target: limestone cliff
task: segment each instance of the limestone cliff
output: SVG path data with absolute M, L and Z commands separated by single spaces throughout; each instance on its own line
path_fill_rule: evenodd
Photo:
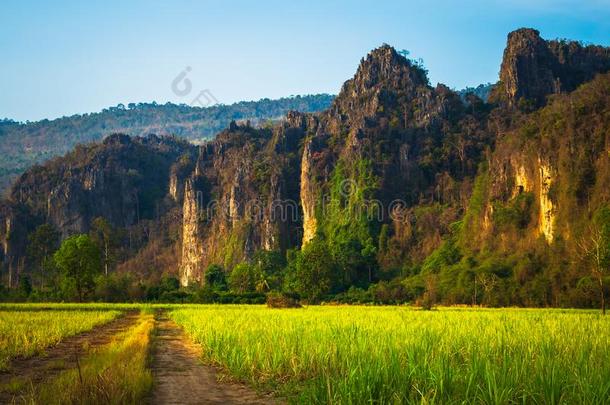
M 317 204 L 314 179 L 311 178 L 312 153 L 310 140 L 305 145 L 302 157 L 300 180 L 301 184 L 300 193 L 300 201 L 303 212 L 303 235 L 302 244 L 304 245 L 313 239 L 317 231 L 317 223 L 315 210 Z
M 598 207 L 610 200 L 610 152 L 610 121 L 606 112 L 610 103 L 610 74 L 603 74 L 570 94 L 557 97 L 544 108 L 531 115 L 519 127 L 504 135 L 497 143 L 486 170 L 480 175 L 488 184 L 484 211 L 477 215 L 488 216 L 487 226 L 492 227 L 484 242 L 480 243 L 477 249 L 499 249 L 503 251 L 532 251 L 538 239 L 548 246 L 558 243 L 571 251 L 566 256 L 573 255 L 577 248 L 576 244 L 585 229 L 583 225 Z M 469 234 L 479 234 L 481 230 L 468 223 L 467 228 Z
M 194 174 L 198 181 L 187 181 L 183 215 L 182 239 L 183 249 L 180 276 L 182 286 L 201 282 L 205 268 L 211 264 L 220 264 L 228 268 L 250 257 L 259 249 L 283 251 L 300 243 L 299 173 L 301 160 L 298 155 L 301 140 L 305 134 L 304 125 L 297 114 L 291 114 L 283 125 L 272 128 L 255 129 L 247 125 L 232 124 L 229 129 L 220 133 L 214 141 L 200 147 L 200 151 Z M 196 194 L 198 196 L 199 216 L 193 213 Z
M 184 188 L 184 202 L 182 212 L 183 217 L 182 238 L 182 244 L 180 279 L 181 284 L 186 286 L 191 282 L 201 282 L 202 272 L 201 264 L 204 253 L 202 243 L 202 233 L 200 221 L 200 216 L 203 213 L 194 183 L 197 179 L 187 179 Z
M 355 188 L 347 194 L 358 194 L 366 188 L 366 200 L 373 200 L 385 211 L 374 214 L 390 226 L 388 233 L 392 244 L 402 247 L 400 253 L 388 254 L 387 258 L 392 264 L 408 258 L 422 257 L 437 247 L 451 220 L 455 220 L 463 208 L 482 148 L 489 142 L 488 135 L 473 114 L 474 109 L 467 110 L 458 95 L 443 85 L 430 86 L 424 69 L 416 63 L 401 56 L 391 46 L 383 45 L 363 59 L 354 77 L 347 81 L 329 109 L 319 115 L 314 128 L 307 127 L 308 137 L 303 149 L 301 161 L 301 203 L 303 211 L 303 244 L 308 243 L 318 232 L 327 232 L 334 215 L 347 218 L 348 212 L 332 214 L 327 209 L 334 204 L 333 187 L 334 182 L 342 183 L 344 188 Z M 416 206 L 438 206 L 442 204 L 446 206 L 424 216 L 415 215 Z M 375 243 L 379 228 L 372 227 L 369 236 L 362 235 L 360 243 Z M 345 208 L 352 211 L 365 207 Z M 348 203 L 362 205 L 367 201 Z
M 168 192 L 170 167 L 181 156 L 191 153 L 194 148 L 185 142 L 170 138 L 151 136 L 144 138 L 131 138 L 124 135 L 117 134 L 109 136 L 103 143 L 79 147 L 64 157 L 55 159 L 42 166 L 37 166 L 24 173 L 12 188 L 9 199 L 4 202 L 4 207 L 0 215 L 4 229 L 0 233 L 2 240 L 2 254 L 5 267 L 13 266 L 16 258 L 24 257 L 27 241 L 27 236 L 35 227 L 44 223 L 52 224 L 64 238 L 76 233 L 87 232 L 94 218 L 103 217 L 116 227 L 123 228 L 135 227 L 143 220 L 153 220 L 164 214 L 169 207 L 162 201 Z
M 540 176 L 539 185 L 539 193 L 538 197 L 539 205 L 539 221 L 538 223 L 539 231 L 544 237 L 548 243 L 552 243 L 554 237 L 555 219 L 555 205 L 550 195 L 550 191 L 554 181 L 557 176 L 555 169 L 549 164 L 539 159 L 539 172 Z
M 520 101 L 531 102 L 536 106 L 544 105 L 547 95 L 572 92 L 581 84 L 591 80 L 599 73 L 610 71 L 610 48 L 591 45 L 585 46 L 575 41 L 560 40 L 546 41 L 541 38 L 537 30 L 523 28 L 510 33 L 508 39 L 500 72 L 500 84 L 499 88 L 509 105 L 516 106 Z

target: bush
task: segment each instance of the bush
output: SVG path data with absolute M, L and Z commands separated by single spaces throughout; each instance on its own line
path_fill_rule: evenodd
M 230 275 L 229 279 L 229 283 L 231 291 L 238 293 L 244 293 L 254 291 L 257 277 L 256 278 L 255 270 L 253 266 L 249 264 L 244 262 L 239 264 L 234 267 Z
M 291 294 L 274 292 L 267 293 L 266 302 L 268 307 L 273 308 L 302 308 L 297 296 Z
M 336 295 L 334 300 L 339 303 L 350 304 L 357 304 L 374 303 L 373 292 L 375 285 L 373 285 L 367 290 L 352 286 L 345 292 Z
M 221 291 L 227 291 L 227 281 L 225 272 L 223 268 L 219 265 L 215 264 L 210 264 L 207 268 L 205 272 L 205 285 L 209 287 L 214 290 Z

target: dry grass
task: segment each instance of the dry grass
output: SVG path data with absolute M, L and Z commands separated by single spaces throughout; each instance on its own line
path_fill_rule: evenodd
M 138 404 L 142 402 L 152 387 L 152 375 L 148 367 L 151 335 L 154 327 L 154 320 L 152 314 L 142 314 L 137 324 L 126 332 L 116 336 L 113 342 L 100 348 L 79 361 L 79 367 L 62 373 L 57 378 L 41 387 L 31 389 L 26 402 L 34 404 Z

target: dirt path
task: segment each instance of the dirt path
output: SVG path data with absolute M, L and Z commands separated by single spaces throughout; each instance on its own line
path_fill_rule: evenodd
M 204 404 L 208 405 L 219 404 L 227 405 L 236 404 L 279 404 L 277 400 L 271 397 L 262 397 L 252 390 L 240 384 L 217 382 L 217 371 L 212 367 L 206 366 L 200 361 L 201 355 L 201 347 L 195 344 L 186 336 L 181 328 L 165 314 L 159 314 L 157 317 L 155 346 L 153 350 L 153 360 L 152 369 L 154 377 L 154 386 L 151 403 L 156 405 L 173 404 Z
M 0 373 L 0 404 L 6 404 L 12 402 L 16 394 L 5 389 L 10 384 L 17 380 L 21 382 L 20 386 L 28 388 L 30 384 L 35 385 L 53 378 L 65 370 L 78 367 L 75 359 L 84 357 L 92 348 L 96 348 L 109 343 L 116 334 L 125 331 L 137 321 L 139 312 L 133 310 L 108 323 L 94 327 L 92 330 L 64 339 L 54 346 L 46 349 L 44 355 L 27 358 L 17 358 L 12 360 L 8 370 Z

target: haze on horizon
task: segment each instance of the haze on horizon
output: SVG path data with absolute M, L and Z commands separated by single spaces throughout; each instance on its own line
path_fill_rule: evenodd
M 387 1 L 382 4 L 362 1 L 313 1 L 300 5 L 274 1 L 257 2 L 179 1 L 174 3 L 135 1 L 127 3 L 112 0 L 99 5 L 68 1 L 46 4 L 40 1 L 7 1 L 0 16 L 0 51 L 4 57 L 0 69 L 0 116 L 22 121 L 99 111 L 105 107 L 133 102 L 189 103 L 206 88 L 218 102 L 229 104 L 237 101 L 276 98 L 299 94 L 328 93 L 336 94 L 343 82 L 352 76 L 361 58 L 383 43 L 411 51 L 411 57 L 423 59 L 433 84 L 441 82 L 456 89 L 496 81 L 507 32 L 523 26 L 537 28 L 545 39 L 566 38 L 610 46 L 610 0 L 576 1 L 475 0 L 462 2 L 442 1 Z M 186 96 L 172 90 L 172 81 L 188 67 L 192 89 Z

